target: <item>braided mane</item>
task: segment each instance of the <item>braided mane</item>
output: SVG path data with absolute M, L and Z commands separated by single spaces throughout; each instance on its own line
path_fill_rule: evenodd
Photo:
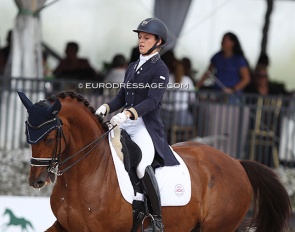
M 82 102 L 85 106 L 86 107 L 90 110 L 92 114 L 96 116 L 97 120 L 105 127 L 107 128 L 105 124 L 104 126 L 103 119 L 103 118 L 97 115 L 95 115 L 95 110 L 90 104 L 82 95 L 75 93 L 77 92 L 71 91 L 63 91 L 59 93 L 58 93 L 55 95 L 50 96 L 50 97 L 46 99 L 51 102 L 54 102 L 57 98 L 64 99 L 67 97 L 71 97 L 73 99 L 77 99 L 78 102 Z

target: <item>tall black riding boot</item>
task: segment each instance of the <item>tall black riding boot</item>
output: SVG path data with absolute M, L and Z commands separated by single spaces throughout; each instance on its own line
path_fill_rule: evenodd
M 132 228 L 130 232 L 137 232 L 139 227 L 140 226 L 145 215 L 146 210 L 145 207 L 145 203 L 143 201 L 133 200 L 132 204 L 133 222 Z
M 154 172 L 151 166 L 147 166 L 144 177 L 141 180 L 145 194 L 147 195 L 150 201 L 153 210 L 152 214 L 154 218 L 154 221 L 152 221 L 152 226 L 151 226 L 144 230 L 144 232 L 162 232 L 164 231 L 164 227 L 162 222 L 161 203 L 159 188 L 155 176 Z

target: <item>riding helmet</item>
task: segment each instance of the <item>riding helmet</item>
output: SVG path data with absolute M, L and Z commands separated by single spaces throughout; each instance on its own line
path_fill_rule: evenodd
M 162 40 L 161 46 L 163 46 L 166 44 L 168 35 L 168 31 L 167 27 L 160 19 L 156 18 L 147 18 L 141 22 L 137 28 L 138 29 L 133 30 L 133 31 L 138 33 L 140 32 L 144 32 L 152 34 L 159 36 Z

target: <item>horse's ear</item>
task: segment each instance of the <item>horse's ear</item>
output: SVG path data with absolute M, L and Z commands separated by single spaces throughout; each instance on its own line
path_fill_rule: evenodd
M 18 95 L 26 109 L 29 110 L 30 107 L 34 105 L 33 104 L 23 92 L 17 91 Z
M 47 109 L 49 115 L 57 115 L 59 112 L 61 108 L 61 104 L 59 100 L 60 99 L 56 99 L 54 103 Z

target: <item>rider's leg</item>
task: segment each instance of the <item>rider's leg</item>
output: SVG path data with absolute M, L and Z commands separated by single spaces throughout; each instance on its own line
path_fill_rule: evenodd
M 150 165 L 146 167 L 146 168 L 144 177 L 141 180 L 145 193 L 147 194 L 151 203 L 153 211 L 154 222 L 153 229 L 152 227 L 146 228 L 148 229 L 144 231 L 146 232 L 151 231 L 158 232 L 162 232 L 164 227 L 162 221 L 161 203 L 160 194 L 159 188 L 155 176 L 153 168 Z
M 155 153 L 153 142 L 147 130 L 146 129 L 143 121 L 138 121 L 136 127 L 129 128 L 130 132 L 131 139 L 141 148 L 142 154 L 142 159 L 137 168 L 137 175 L 139 179 L 140 179 L 146 195 L 147 195 L 151 203 L 153 211 L 153 215 L 155 220 L 154 230 L 152 227 L 146 228 L 148 229 L 144 231 L 155 231 L 158 232 L 163 231 L 162 217 L 161 208 L 161 204 L 159 188 L 156 180 L 154 172 L 151 166 L 150 166 L 153 161 Z M 134 130 L 131 129 L 134 128 Z
M 130 136 L 133 141 L 141 148 L 142 158 L 138 166 L 137 165 L 136 173 L 140 181 L 141 186 L 143 186 L 142 178 L 145 176 L 145 171 L 147 166 L 153 162 L 155 152 L 153 142 L 146 128 L 142 118 L 138 118 L 137 120 L 127 120 L 125 123 L 121 124 L 121 128 L 125 129 Z M 132 204 L 133 216 L 133 226 L 131 230 L 132 232 L 137 230 L 138 227 L 146 213 L 145 205 L 143 201 L 139 200 L 134 200 Z M 149 192 L 145 190 L 145 195 L 146 193 L 150 199 Z M 135 192 L 138 193 L 138 192 L 135 188 Z
M 146 128 L 142 118 L 138 118 L 137 120 L 131 120 L 124 123 L 123 127 L 128 133 L 133 141 L 140 147 L 142 154 L 142 159 L 137 167 L 136 172 L 139 179 L 142 184 L 145 193 L 148 197 L 151 203 L 155 220 L 155 231 L 163 231 L 160 195 L 158 185 L 155 176 L 154 172 L 150 166 L 154 159 L 155 154 L 155 150 L 153 142 Z M 149 227 L 146 231 L 154 231 L 152 227 Z M 142 205 L 142 203 L 138 205 Z

